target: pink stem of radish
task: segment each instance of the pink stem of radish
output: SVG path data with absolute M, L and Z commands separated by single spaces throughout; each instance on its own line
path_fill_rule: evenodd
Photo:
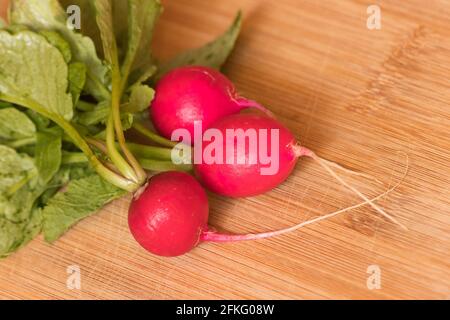
M 267 115 L 271 117 L 274 117 L 273 113 L 265 107 L 257 102 L 253 100 L 250 100 L 245 98 L 239 97 L 241 98 L 236 99 L 237 104 L 243 109 L 246 108 L 255 108 L 261 111 Z
M 201 241 L 210 242 L 233 242 L 254 240 L 263 239 L 269 238 L 285 234 L 295 231 L 301 228 L 333 217 L 343 213 L 363 206 L 374 202 L 389 194 L 395 190 L 403 181 L 407 174 L 408 168 L 408 164 L 407 164 L 405 173 L 398 183 L 389 189 L 385 192 L 372 199 L 368 199 L 358 204 L 336 211 L 332 213 L 309 220 L 288 228 L 283 229 L 276 231 L 255 234 L 237 235 L 227 234 L 223 234 L 212 231 L 206 230 L 201 234 L 200 239 Z
M 264 239 L 270 238 L 278 236 L 292 232 L 297 230 L 308 225 L 312 224 L 328 219 L 337 215 L 344 212 L 354 209 L 367 204 L 367 202 L 360 203 L 360 204 L 337 211 L 326 215 L 315 218 L 285 229 L 274 231 L 262 233 L 254 234 L 238 235 L 222 234 L 215 232 L 205 231 L 201 236 L 201 241 L 218 242 L 231 242 L 246 241 Z

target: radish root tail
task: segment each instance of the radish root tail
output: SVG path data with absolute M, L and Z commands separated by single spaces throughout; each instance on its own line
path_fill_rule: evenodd
M 370 206 L 382 215 L 391 221 L 399 226 L 406 231 L 408 230 L 407 227 L 402 224 L 392 216 L 388 214 L 381 208 L 370 200 L 363 194 L 358 190 L 349 184 L 333 171 L 327 162 L 318 156 L 312 151 L 304 147 L 300 147 L 300 154 L 311 158 L 317 162 L 323 168 L 333 177 L 344 186 L 355 193 L 357 195 L 364 200 L 367 201 Z M 407 164 L 406 169 L 408 170 L 409 166 L 407 158 Z
M 357 176 L 365 178 L 373 181 L 379 184 L 383 185 L 384 183 L 375 177 L 374 177 L 370 175 L 366 174 L 356 171 L 349 169 L 337 163 L 323 159 L 320 159 L 329 166 L 340 170 L 348 174 Z
M 245 108 L 254 108 L 259 110 L 266 114 L 268 116 L 274 118 L 274 114 L 272 112 L 262 105 L 255 101 L 240 97 L 236 101 L 240 107 Z
M 366 205 L 374 206 L 383 212 L 383 216 L 388 216 L 390 220 L 398 224 L 407 230 L 406 227 L 401 224 L 387 214 L 380 208 L 374 204 L 374 202 L 388 195 L 397 189 L 402 183 L 407 175 L 409 168 L 409 159 L 407 155 L 405 172 L 399 181 L 395 185 L 376 197 L 369 199 L 367 198 L 359 192 L 357 194 L 363 197 L 364 201 L 358 204 L 321 216 L 303 222 L 294 226 L 276 231 L 254 234 L 239 235 L 229 234 L 222 234 L 211 230 L 207 230 L 202 233 L 200 237 L 200 241 L 211 242 L 233 242 L 254 240 L 271 238 L 277 236 L 289 233 L 297 230 L 303 227 L 326 220 L 354 209 L 356 209 Z M 332 176 L 337 176 L 327 165 L 326 163 L 318 162 L 332 172 Z M 305 152 L 304 156 L 313 156 L 314 152 L 305 150 L 303 151 Z M 342 180 L 341 178 L 337 177 L 338 181 Z M 321 159 L 316 156 L 319 162 Z

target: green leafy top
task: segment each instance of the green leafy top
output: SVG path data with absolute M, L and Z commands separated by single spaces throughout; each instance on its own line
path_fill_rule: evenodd
M 36 134 L 36 127 L 34 123 L 22 112 L 12 107 L 7 107 L 9 108 L 0 109 L 0 140 L 14 140 L 27 138 L 32 137 Z
M 15 150 L 6 146 L 0 145 L 0 194 L 11 195 L 24 184 L 28 181 L 28 179 L 35 175 L 36 169 L 33 160 L 26 155 L 18 155 Z
M 162 10 L 160 2 L 156 0 L 130 0 L 128 3 L 128 44 L 124 61 L 122 65 L 122 74 L 131 76 L 130 82 L 133 83 L 139 81 L 143 82 L 154 67 L 154 62 L 151 53 L 151 47 L 153 31 L 157 20 Z
M 34 210 L 33 206 L 35 199 L 38 195 L 36 180 L 36 169 L 32 159 L 28 156 L 23 154 L 19 154 L 14 150 L 5 146 L 0 145 L 0 246 L 0 257 L 6 256 L 21 246 L 37 234 L 40 229 L 40 216 L 38 211 Z
M 47 241 L 54 241 L 76 223 L 127 191 L 134 191 L 145 182 L 146 175 L 142 168 L 165 170 L 182 169 L 171 164 L 171 149 L 126 143 L 124 131 L 133 126 L 160 145 L 171 147 L 175 144 L 161 137 L 135 122 L 143 119 L 155 92 L 150 84 L 167 71 L 186 64 L 196 64 L 219 68 L 225 61 L 234 46 L 241 24 L 240 13 L 226 33 L 206 46 L 181 55 L 163 65 L 158 66 L 152 54 L 151 48 L 154 26 L 163 9 L 159 0 L 10 0 L 10 26 L 0 21 L 0 257 L 5 257 L 27 243 L 42 231 Z M 68 28 L 65 9 L 69 5 L 78 5 L 82 10 L 82 32 Z
M 87 67 L 88 73 L 87 85 L 86 90 L 91 94 L 100 99 L 104 99 L 108 97 L 108 93 L 106 89 L 108 83 L 107 79 L 108 69 L 97 56 L 95 45 L 91 39 L 73 31 L 67 27 L 67 16 L 57 0 L 12 0 L 10 10 L 10 20 L 12 24 L 24 25 L 34 30 L 50 30 L 59 32 L 65 39 L 69 43 L 76 61 L 84 63 Z
M 67 92 L 68 84 L 68 67 L 60 51 L 47 42 L 47 40 L 42 36 L 30 31 L 23 31 L 16 34 L 11 34 L 6 31 L 0 31 L 0 98 L 11 103 L 33 105 L 38 104 L 48 113 L 58 115 L 69 121 L 73 116 L 72 96 Z M 43 63 L 46 61 L 51 61 L 51 63 Z
M 93 175 L 88 177 L 73 181 L 68 187 L 66 191 L 58 194 L 48 202 L 48 206 L 43 210 L 44 222 L 44 228 L 43 228 L 45 239 L 50 242 L 55 241 L 75 223 L 88 216 L 102 207 L 107 203 L 125 194 L 124 191 L 107 183 L 97 175 Z M 91 201 L 86 201 L 87 198 Z
M 213 68 L 220 69 L 232 51 L 240 31 L 242 22 L 242 14 L 239 12 L 230 28 L 220 37 L 202 47 L 180 54 L 168 62 L 161 65 L 156 78 L 160 77 L 171 70 L 184 65 L 197 65 L 208 66 Z

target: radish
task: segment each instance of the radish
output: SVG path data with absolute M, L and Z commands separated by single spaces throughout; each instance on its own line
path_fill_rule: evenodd
M 209 206 L 206 193 L 200 184 L 191 176 L 185 173 L 175 172 L 167 172 L 153 176 L 143 188 L 136 193 L 130 206 L 128 220 L 130 231 L 138 243 L 147 250 L 157 255 L 170 257 L 185 254 L 198 244 L 200 235 L 207 226 Z
M 257 103 L 239 96 L 234 85 L 230 80 L 217 70 L 211 68 L 199 66 L 187 66 L 175 69 L 164 76 L 158 83 L 156 87 L 156 94 L 150 108 L 150 113 L 151 119 L 157 131 L 166 138 L 171 139 L 172 133 L 178 129 L 187 129 L 192 137 L 194 133 L 194 121 L 202 121 L 203 129 L 207 128 L 214 122 L 222 117 L 236 113 L 243 109 L 250 107 L 255 107 L 266 112 L 270 112 Z
M 200 184 L 191 176 L 185 173 L 175 172 L 165 172 L 152 177 L 141 191 L 136 194 L 130 206 L 128 220 L 131 233 L 140 245 L 148 251 L 156 255 L 167 257 L 173 257 L 185 254 L 202 242 L 233 242 L 269 238 L 292 232 L 300 228 L 335 216 L 377 200 L 395 190 L 401 182 L 377 197 L 338 211 L 306 221 L 285 229 L 257 234 L 236 235 L 219 233 L 208 227 L 209 206 L 207 196 Z
M 293 170 L 299 157 L 308 157 L 313 159 L 344 186 L 352 191 L 369 204 L 380 213 L 392 221 L 400 225 L 398 221 L 386 213 L 378 206 L 372 202 L 364 195 L 345 181 L 333 171 L 332 167 L 342 168 L 334 163 L 319 158 L 315 153 L 299 144 L 291 132 L 275 119 L 264 115 L 245 113 L 240 113 L 225 117 L 214 124 L 205 132 L 205 136 L 216 137 L 208 142 L 202 141 L 202 152 L 200 156 L 204 157 L 202 161 L 196 161 L 194 165 L 195 174 L 204 186 L 218 194 L 231 197 L 247 197 L 262 194 L 273 189 L 286 180 Z M 263 135 L 249 135 L 244 148 L 238 148 L 238 138 L 229 141 L 229 132 L 242 132 L 240 133 L 253 132 L 267 132 Z M 263 161 L 262 157 L 264 153 L 276 163 L 276 167 L 272 174 L 262 175 L 263 169 L 268 167 L 267 161 Z M 207 154 L 221 155 L 213 161 L 205 159 Z M 277 139 L 270 139 L 268 132 L 278 132 Z M 250 138 L 256 139 L 256 148 L 250 147 Z M 222 138 L 217 141 L 217 137 L 228 137 Z M 208 134 L 208 131 L 213 131 L 213 134 Z M 260 152 L 264 148 L 266 152 Z
M 295 167 L 298 157 L 298 149 L 295 138 L 291 132 L 281 125 L 273 118 L 260 115 L 243 113 L 225 117 L 214 124 L 210 130 L 206 131 L 206 135 L 212 130 L 217 130 L 224 138 L 220 139 L 221 144 L 216 145 L 216 149 L 221 148 L 223 159 L 218 159 L 213 163 L 206 159 L 210 146 L 216 143 L 216 138 L 211 141 L 203 141 L 201 152 L 202 159 L 194 165 L 196 175 L 205 187 L 218 194 L 230 197 L 248 197 L 262 194 L 273 189 L 287 179 Z M 246 147 L 242 154 L 238 156 L 238 139 L 233 139 L 232 143 L 227 143 L 227 131 L 241 130 L 246 133 L 253 129 L 257 132 L 262 129 L 274 129 L 279 130 L 279 137 L 276 146 L 271 150 L 273 142 L 268 133 L 264 139 L 257 135 L 253 135 L 253 140 L 256 136 L 256 145 L 260 150 L 262 146 L 267 146 L 267 152 L 272 156 L 279 148 L 278 159 L 273 159 L 278 162 L 273 175 L 261 175 L 262 169 L 269 166 L 263 163 L 257 149 L 250 150 L 248 138 L 245 142 Z M 255 156 L 252 164 L 249 164 L 251 156 Z M 239 158 L 241 164 L 236 163 Z

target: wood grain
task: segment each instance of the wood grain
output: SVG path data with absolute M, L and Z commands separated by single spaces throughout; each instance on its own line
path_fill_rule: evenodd
M 237 0 L 178 0 L 166 2 L 166 9 L 158 28 L 155 49 L 160 57 L 168 57 L 182 50 L 202 44 L 224 30 L 239 7 L 244 10 L 245 18 L 242 35 L 225 71 L 243 94 L 268 106 L 296 135 L 302 142 L 323 157 L 377 177 L 387 184 L 382 186 L 358 178 L 346 177 L 356 186 L 372 197 L 399 180 L 405 168 L 405 157 L 399 152 L 408 153 L 410 160 L 410 170 L 402 186 L 380 204 L 409 228 L 408 232 L 402 231 L 367 207 L 271 240 L 233 244 L 203 244 L 188 255 L 170 260 L 154 257 L 140 248 L 130 236 L 126 222 L 128 198 L 111 204 L 97 215 L 83 221 L 53 246 L 46 244 L 40 237 L 16 254 L 0 262 L 0 297 L 19 299 L 168 299 L 172 298 L 239 299 L 255 298 L 276 299 L 377 299 L 450 298 L 450 106 L 450 30 L 449 26 L 450 4 L 447 0 L 410 1 L 346 1 L 281 0 L 277 1 Z M 232 200 L 211 195 L 211 225 L 232 232 L 253 232 L 280 228 L 359 202 L 311 161 L 302 159 L 291 178 L 278 189 L 260 197 Z M 370 31 L 366 27 L 366 8 L 374 2 L 382 7 L 382 29 Z M 72 264 L 81 268 L 81 290 L 70 290 L 66 287 L 67 269 Z M 370 264 L 381 268 L 381 290 L 369 290 L 366 284 Z

